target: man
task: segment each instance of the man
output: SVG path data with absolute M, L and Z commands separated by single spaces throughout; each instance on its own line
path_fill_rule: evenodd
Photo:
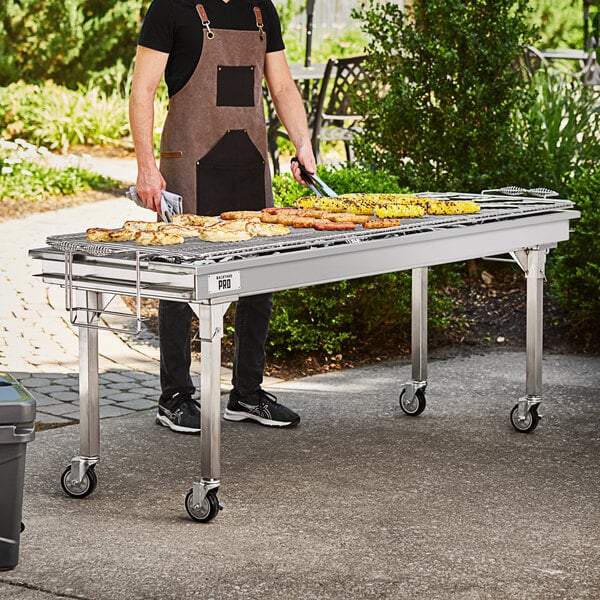
M 149 209 L 159 212 L 161 191 L 166 189 L 183 196 L 184 212 L 216 216 L 226 210 L 259 209 L 273 204 L 261 86 L 264 76 L 278 114 L 290 137 L 299 160 L 311 174 L 316 170 L 303 102 L 288 68 L 277 11 L 269 0 L 154 0 L 146 15 L 138 43 L 130 100 L 130 120 L 138 167 L 137 193 Z M 301 418 L 261 388 L 265 361 L 265 346 L 272 306 L 272 293 L 238 300 L 235 317 L 235 350 L 231 392 L 224 417 L 233 421 L 252 419 L 263 425 L 284 427 L 296 425 Z M 191 355 L 190 346 L 191 309 L 187 303 L 161 301 L 159 305 L 159 331 L 161 355 L 160 376 L 162 394 L 159 400 L 157 422 L 177 432 L 200 433 L 200 408 L 192 396 L 195 391 L 190 374 Z M 153 150 L 154 104 L 156 91 L 164 73 L 169 95 L 169 112 L 162 132 L 160 170 L 156 164 Z M 298 181 L 302 181 L 298 165 L 293 162 L 292 171 Z

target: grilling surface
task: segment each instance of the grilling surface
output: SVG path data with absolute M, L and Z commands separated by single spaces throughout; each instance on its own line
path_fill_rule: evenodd
M 571 201 L 556 199 L 534 199 L 527 197 L 514 197 L 453 193 L 427 194 L 427 197 L 457 200 L 473 200 L 481 204 L 481 212 L 472 214 L 429 216 L 417 218 L 403 219 L 400 226 L 391 228 L 370 230 L 358 226 L 355 230 L 334 232 L 309 229 L 292 229 L 289 235 L 274 238 L 256 237 L 246 241 L 216 243 L 203 241 L 197 238 L 186 238 L 182 245 L 141 247 L 134 242 L 87 242 L 85 232 L 50 236 L 46 241 L 49 246 L 62 251 L 97 256 L 112 256 L 133 254 L 140 258 L 163 260 L 170 262 L 192 262 L 205 261 L 216 262 L 255 255 L 259 255 L 346 243 L 357 243 L 363 240 L 378 239 L 478 224 L 486 222 L 512 219 L 530 215 L 569 209 L 574 205 Z

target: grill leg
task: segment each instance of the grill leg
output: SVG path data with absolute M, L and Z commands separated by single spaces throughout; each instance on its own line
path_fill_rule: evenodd
M 526 385 L 525 396 L 521 397 L 511 414 L 511 420 L 514 427 L 519 431 L 528 432 L 533 430 L 537 425 L 539 418 L 537 408 L 541 401 L 542 387 L 543 329 L 543 286 L 545 275 L 545 263 L 548 250 L 546 247 L 536 247 L 515 252 L 513 256 L 525 273 L 527 286 L 526 329 Z
M 79 327 L 79 367 L 80 455 L 73 458 L 71 462 L 71 473 L 69 479 L 70 484 L 76 486 L 81 483 L 89 469 L 99 461 L 100 441 L 99 404 L 98 329 L 86 327 Z M 100 293 L 94 292 L 77 291 L 77 305 L 87 308 L 87 324 L 93 324 L 99 316 L 93 310 L 101 307 L 102 298 Z
M 400 394 L 400 405 L 406 414 L 417 415 L 425 409 L 425 389 L 427 385 L 427 322 L 428 316 L 427 312 L 428 292 L 428 267 L 420 267 L 412 270 L 411 344 L 412 380 L 405 383 Z
M 542 366 L 543 344 L 543 285 L 545 273 L 546 250 L 532 249 L 527 254 L 527 269 L 526 273 L 527 283 L 526 366 L 526 395 L 540 397 L 542 392 Z
M 216 514 L 210 510 L 211 505 L 220 508 L 215 496 L 220 484 L 220 439 L 221 431 L 220 408 L 221 342 L 223 331 L 223 317 L 230 303 L 223 304 L 191 304 L 192 308 L 199 318 L 201 349 L 201 370 L 200 375 L 201 397 L 201 480 L 193 483 L 187 512 L 196 520 L 203 521 L 213 518 Z

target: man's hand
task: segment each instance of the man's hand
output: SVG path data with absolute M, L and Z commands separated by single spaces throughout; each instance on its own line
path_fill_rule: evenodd
M 136 184 L 137 192 L 138 196 L 148 208 L 158 213 L 161 213 L 161 192 L 166 189 L 166 182 L 155 164 L 148 167 L 139 168 Z
M 296 155 L 298 162 L 292 160 L 291 166 L 291 170 L 294 177 L 301 184 L 306 186 L 307 184 L 303 179 L 300 170 L 299 162 L 304 167 L 308 173 L 312 174 L 316 173 L 316 163 L 312 149 L 309 145 L 297 149 Z

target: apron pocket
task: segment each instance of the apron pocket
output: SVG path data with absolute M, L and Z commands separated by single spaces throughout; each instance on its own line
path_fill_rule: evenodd
M 218 215 L 222 212 L 232 210 L 258 210 L 266 206 L 265 193 L 265 161 L 245 130 L 232 130 L 227 132 L 211 150 L 196 163 L 197 214 Z
M 183 152 L 181 151 L 161 151 L 160 153 L 160 157 L 161 159 L 172 158 L 179 158 L 183 157 Z
M 217 106 L 249 107 L 255 106 L 254 91 L 254 66 L 225 66 L 219 65 L 217 68 Z

